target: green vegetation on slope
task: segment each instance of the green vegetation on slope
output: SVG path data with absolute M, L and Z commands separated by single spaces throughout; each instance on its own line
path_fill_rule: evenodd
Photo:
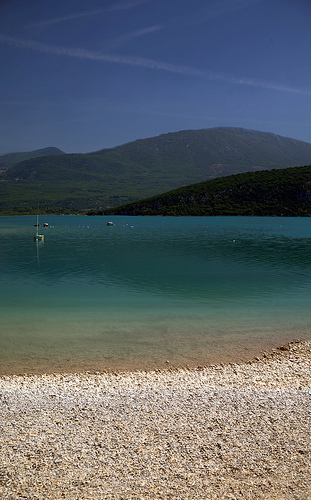
M 278 216 L 311 216 L 311 166 L 305 166 L 278 170 L 254 172 L 224 177 L 180 188 L 164 194 L 126 205 L 108 211 L 98 212 L 100 214 L 129 215 L 196 216 L 237 215 Z
M 102 210 L 163 193 L 176 188 L 212 179 L 243 172 L 287 167 L 311 163 L 311 144 L 278 136 L 274 134 L 234 128 L 217 128 L 197 131 L 191 130 L 161 135 L 157 137 L 135 141 L 125 145 L 88 154 L 72 154 L 37 157 L 17 164 L 0 175 L 0 214 L 32 212 L 38 198 L 47 211 L 70 213 L 92 210 Z
M 64 155 L 65 153 L 57 148 L 53 147 L 46 148 L 29 152 L 12 153 L 0 156 L 0 171 L 6 170 L 25 160 L 36 158 L 36 157 L 58 155 Z

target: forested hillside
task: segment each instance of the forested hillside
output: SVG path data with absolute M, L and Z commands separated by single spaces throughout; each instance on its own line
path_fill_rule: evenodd
M 279 216 L 311 216 L 311 166 L 306 166 L 279 170 L 255 172 L 234 175 L 192 185 L 141 201 L 133 203 L 100 213 L 100 214 L 121 215 L 204 216 L 234 215 Z
M 23 161 L 35 158 L 50 155 L 48 156 L 59 155 L 64 155 L 65 153 L 59 149 L 54 147 L 49 147 L 43 149 L 27 152 L 11 153 L 0 156 L 0 171 L 5 171 Z
M 274 134 L 235 128 L 218 128 L 202 130 L 191 130 L 165 134 L 152 138 L 139 140 L 115 148 L 102 150 L 88 154 L 57 154 L 41 156 L 23 161 L 11 167 L 0 175 L 0 214 L 21 213 L 28 213 L 36 211 L 38 198 L 42 212 L 55 213 L 75 213 L 90 210 L 102 210 L 163 193 L 179 187 L 237 173 L 270 169 L 280 169 L 292 166 L 311 164 L 311 144 L 278 136 Z

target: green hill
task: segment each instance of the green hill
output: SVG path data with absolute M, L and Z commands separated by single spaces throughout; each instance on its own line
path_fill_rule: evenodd
M 90 210 L 102 210 L 163 193 L 176 188 L 211 179 L 243 172 L 283 168 L 311 163 L 311 144 L 267 133 L 235 128 L 216 128 L 203 130 L 188 130 L 135 141 L 115 148 L 102 150 L 87 154 L 69 154 L 38 157 L 21 162 L 0 175 L 0 214 L 28 213 L 36 210 L 37 200 L 39 200 L 42 211 L 58 213 L 79 212 Z
M 26 160 L 32 159 L 38 157 L 50 155 L 61 155 L 66 154 L 58 148 L 52 147 L 48 147 L 46 148 L 37 150 L 29 152 L 23 152 L 6 154 L 0 156 L 0 171 L 5 171 L 19 163 Z
M 206 216 L 233 215 L 284 216 L 311 216 L 311 166 L 306 166 L 278 170 L 260 171 L 233 175 L 204 182 L 177 189 L 170 192 L 103 212 L 100 214 L 119 215 Z

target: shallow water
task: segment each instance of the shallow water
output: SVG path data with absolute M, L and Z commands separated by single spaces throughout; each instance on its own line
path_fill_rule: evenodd
M 38 372 L 140 368 L 206 364 L 215 362 L 244 360 L 294 338 L 310 338 L 311 312 L 310 306 L 311 288 L 311 219 L 305 218 L 225 217 L 113 217 L 114 227 L 107 226 L 107 217 L 48 216 L 40 218 L 40 223 L 49 222 L 49 228 L 39 227 L 45 236 L 44 242 L 34 242 L 36 217 L 0 217 L 0 373 Z

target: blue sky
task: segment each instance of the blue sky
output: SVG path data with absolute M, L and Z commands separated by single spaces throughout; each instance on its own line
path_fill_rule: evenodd
M 89 152 L 168 132 L 224 126 L 241 127 L 264 131 L 311 142 L 311 4 L 309 0 L 0 0 L 0 62 L 1 66 L 0 119 L 0 154 L 55 146 L 66 152 Z

